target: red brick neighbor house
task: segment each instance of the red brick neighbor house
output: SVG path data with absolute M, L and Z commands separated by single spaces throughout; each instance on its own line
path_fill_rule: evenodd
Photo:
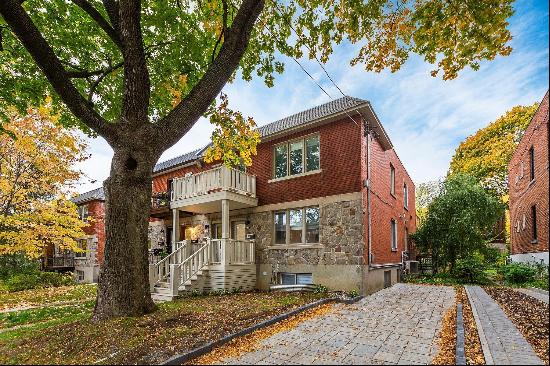
M 511 261 L 542 263 L 549 264 L 549 143 L 549 97 L 547 92 L 525 132 L 513 155 L 512 159 L 508 167 L 509 173 L 509 178 L 511 237 Z
M 205 164 L 203 160 L 204 148 L 158 164 L 154 169 L 152 206 L 149 233 L 151 253 L 150 278 L 152 292 L 158 298 L 172 298 L 183 291 L 240 288 L 244 289 L 299 288 L 320 284 L 332 289 L 369 293 L 395 283 L 408 258 L 408 235 L 416 230 L 415 199 L 415 186 L 396 153 L 390 140 L 369 102 L 359 99 L 346 97 L 309 109 L 258 128 L 262 138 L 252 165 L 244 169 L 231 169 L 219 164 Z M 94 231 L 86 240 L 94 264 L 100 265 L 104 234 Z M 76 197 L 74 201 L 81 206 L 88 206 L 88 215 L 92 214 L 92 207 L 102 207 L 103 197 L 100 189 Z M 102 219 L 102 210 L 93 210 L 98 215 L 93 228 L 103 230 L 98 224 Z

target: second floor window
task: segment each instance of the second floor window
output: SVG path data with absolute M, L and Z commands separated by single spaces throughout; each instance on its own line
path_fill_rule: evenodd
M 534 204 L 531 208 L 532 215 L 532 237 L 533 241 L 536 241 L 538 239 L 537 230 L 537 216 L 536 207 Z
M 536 179 L 535 178 L 535 164 L 534 147 L 531 147 L 529 150 L 529 155 L 530 173 L 530 180 Z
M 393 165 L 391 163 L 390 166 L 390 193 L 393 195 L 395 195 L 395 169 Z
M 79 249 L 84 250 L 83 252 L 75 252 L 74 256 L 77 258 L 86 258 L 87 256 L 87 252 L 85 252 L 86 249 L 87 251 L 87 239 L 79 239 L 77 242 L 77 246 Z
M 318 170 L 320 169 L 320 152 L 319 135 L 313 135 L 306 138 L 283 143 L 274 147 L 274 178 L 281 178 L 286 176 L 290 176 Z
M 88 205 L 80 205 L 82 206 L 78 206 L 78 213 L 80 220 L 84 221 L 85 223 L 88 219 Z
M 405 182 L 403 190 L 404 196 L 404 208 L 407 209 L 408 209 L 408 188 L 406 183 Z

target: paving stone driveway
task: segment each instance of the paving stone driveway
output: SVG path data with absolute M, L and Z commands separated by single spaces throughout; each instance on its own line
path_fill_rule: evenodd
M 455 291 L 450 287 L 397 284 L 392 287 L 373 294 L 353 305 L 335 304 L 333 312 L 305 321 L 292 329 L 278 333 L 264 340 L 256 351 L 244 354 L 235 359 L 226 359 L 221 363 L 232 364 L 428 364 L 438 351 L 434 343 L 441 325 L 441 320 L 446 311 L 454 305 Z

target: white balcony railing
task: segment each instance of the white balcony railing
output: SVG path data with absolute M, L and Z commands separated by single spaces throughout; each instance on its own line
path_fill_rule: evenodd
M 220 166 L 220 167 L 199 173 L 177 178 L 172 181 L 171 201 L 176 201 L 222 191 L 227 191 L 237 193 L 255 198 L 256 196 L 256 177 L 236 169 Z

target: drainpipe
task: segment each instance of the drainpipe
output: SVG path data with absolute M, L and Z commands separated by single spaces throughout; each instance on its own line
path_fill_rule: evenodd
M 372 181 L 371 178 L 371 135 L 368 124 L 365 120 L 365 125 L 367 144 L 367 207 L 368 221 L 367 225 L 368 247 L 368 268 L 370 271 L 372 259 L 372 244 L 371 221 L 371 202 L 370 193 Z

